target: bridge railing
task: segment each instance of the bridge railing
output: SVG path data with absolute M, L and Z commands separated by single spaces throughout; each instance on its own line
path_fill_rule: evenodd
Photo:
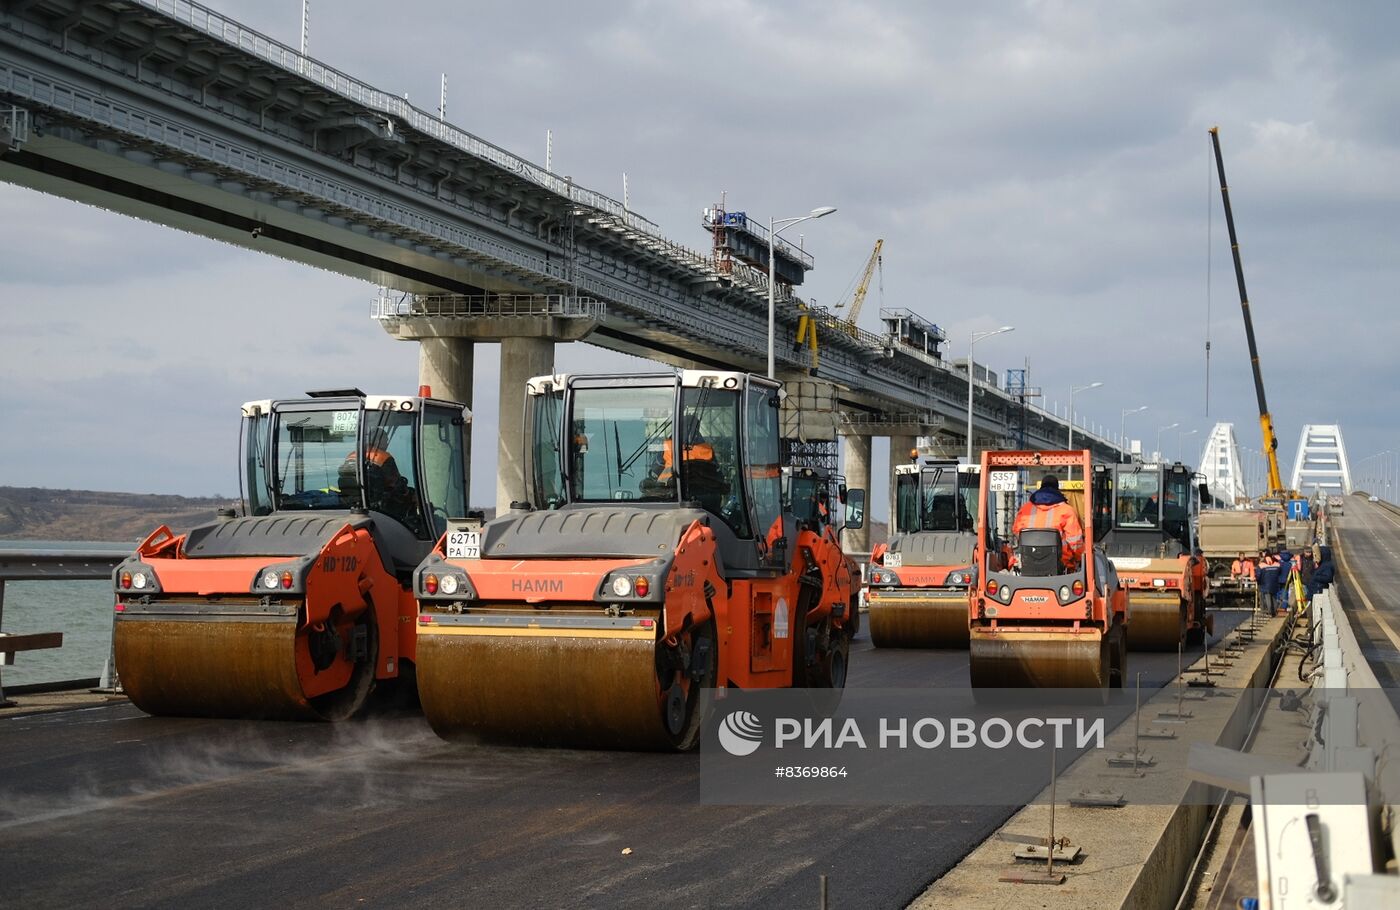
M 601 319 L 606 313 L 606 304 L 594 298 L 556 295 L 419 295 L 382 289 L 372 304 L 371 316 L 377 320 L 426 316 L 482 317 L 531 317 L 550 316 L 568 318 Z
M 0 667 L 9 663 L 16 652 L 58 647 L 62 644 L 63 633 L 35 633 L 16 635 L 4 633 L 3 625 L 6 582 L 19 581 L 76 581 L 109 579 L 115 568 L 130 552 L 123 550 L 0 549 L 0 658 Z M 58 688 L 84 687 L 98 684 L 100 679 L 92 678 L 55 683 Z M 7 705 L 2 681 L 0 681 L 0 708 Z
M 664 240 L 659 226 L 626 208 L 622 203 L 605 195 L 576 185 L 541 166 L 528 161 L 448 123 L 434 115 L 414 107 L 405 99 L 383 91 L 302 54 L 297 50 L 190 0 L 133 0 L 138 3 L 265 61 L 299 75 L 353 101 L 397 118 L 415 130 L 443 141 L 548 189 L 576 203 L 607 212 L 621 219 L 633 229 Z

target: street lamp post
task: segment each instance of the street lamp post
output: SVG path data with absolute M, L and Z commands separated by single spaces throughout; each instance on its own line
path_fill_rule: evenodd
M 807 215 L 781 219 L 770 218 L 768 238 L 768 321 L 767 344 L 767 378 L 775 379 L 775 360 L 774 343 L 775 321 L 775 244 L 776 236 L 787 228 L 804 221 L 826 216 L 836 211 L 836 207 L 827 206 L 814 209 Z
M 984 332 L 972 332 L 970 338 L 967 367 L 968 379 L 967 431 L 967 463 L 972 465 L 973 435 L 973 410 L 974 368 L 975 364 L 974 355 L 975 344 L 978 340 L 995 335 L 1014 331 L 1014 326 L 1003 326 L 998 329 Z
M 1157 458 L 1161 459 L 1161 437 L 1163 431 L 1177 428 L 1180 425 L 1178 422 L 1158 428 L 1156 444 L 1154 454 Z
M 1126 416 L 1146 410 L 1148 406 L 1144 405 L 1137 408 L 1131 409 L 1125 409 L 1121 411 L 1120 420 L 1120 437 L 1119 444 L 1128 460 L 1132 457 L 1127 451 L 1128 445 L 1126 437 Z
M 1178 429 L 1176 459 L 1179 463 L 1182 459 L 1182 441 L 1183 437 L 1188 437 L 1194 435 L 1200 431 L 1198 429 L 1194 429 L 1184 432 Z
M 1101 387 L 1104 384 L 1100 381 L 1095 381 L 1086 385 L 1078 386 L 1072 386 L 1070 393 L 1069 408 L 1069 420 L 1068 439 L 1067 448 L 1073 449 L 1073 435 L 1075 414 L 1074 405 L 1074 401 L 1075 395 L 1079 392 Z

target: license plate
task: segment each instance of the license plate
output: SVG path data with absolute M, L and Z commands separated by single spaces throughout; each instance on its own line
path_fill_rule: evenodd
M 1018 488 L 1018 471 L 990 471 L 989 476 L 989 490 L 995 492 L 1015 492 Z
M 883 563 L 886 568 L 898 568 L 902 567 L 902 554 L 898 553 L 886 552 L 883 558 Z
M 450 531 L 447 536 L 446 549 L 446 556 L 450 559 L 480 559 L 480 531 Z

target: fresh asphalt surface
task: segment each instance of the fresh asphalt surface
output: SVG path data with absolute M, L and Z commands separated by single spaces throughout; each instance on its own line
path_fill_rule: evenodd
M 496 907 L 812 907 L 818 902 L 818 875 L 828 875 L 832 907 L 902 907 L 997 828 L 1018 807 L 768 807 L 699 805 L 699 756 L 445 744 L 415 715 L 388 716 L 339 725 L 146 717 L 129 703 L 0 720 L 0 901 L 15 907 L 365 906 Z M 968 673 L 966 652 L 875 650 L 862 631 L 852 652 L 849 687 L 965 687 Z M 1143 671 L 1142 686 L 1157 688 L 1174 676 L 1177 655 L 1133 653 L 1129 672 Z M 1231 613 L 1216 617 L 1221 635 L 1245 614 Z
M 1393 705 L 1400 711 L 1400 512 L 1378 503 L 1370 503 L 1362 496 L 1347 496 L 1344 515 L 1334 519 L 1343 561 L 1337 561 L 1337 586 L 1359 644 L 1380 685 L 1385 689 Z

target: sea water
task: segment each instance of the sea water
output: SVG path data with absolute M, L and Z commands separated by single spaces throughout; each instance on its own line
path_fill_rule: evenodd
M 61 580 L 43 581 L 10 581 L 5 583 L 3 613 L 0 617 L 0 631 L 14 633 L 63 632 L 64 638 L 62 648 L 22 652 L 14 654 L 14 663 L 0 668 L 4 685 L 15 686 L 100 676 L 110 652 L 114 600 L 114 591 L 110 579 L 88 581 Z M 17 540 L 0 540 L 0 549 L 9 551 L 46 550 L 108 551 L 124 555 L 135 551 L 137 543 Z

